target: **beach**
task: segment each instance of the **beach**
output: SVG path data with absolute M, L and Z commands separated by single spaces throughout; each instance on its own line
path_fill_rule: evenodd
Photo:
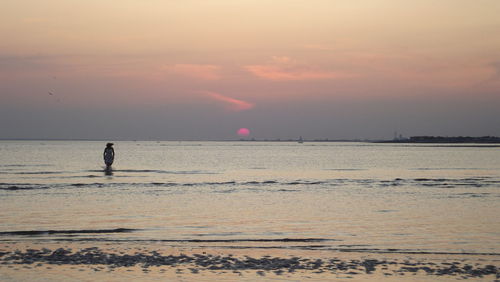
M 300 281 L 304 280 L 319 281 L 440 281 L 460 280 L 497 281 L 500 277 L 498 256 L 479 255 L 469 256 L 445 254 L 398 254 L 342 253 L 279 250 L 248 250 L 244 249 L 232 250 L 213 248 L 191 249 L 187 250 L 154 246 L 116 244 L 111 246 L 107 244 L 101 247 L 87 244 L 66 245 L 48 244 L 49 248 L 33 245 L 8 244 L 2 246 L 0 253 L 0 280 L 5 281 L 65 281 L 72 280 L 89 281 L 96 280 L 117 281 L 127 279 L 146 281 L 154 281 L 168 279 L 183 281 L 211 281 L 215 280 L 228 281 L 240 280 L 244 281 L 269 280 Z
M 356 143 L 238 142 L 115 142 L 116 157 L 111 174 L 106 173 L 102 165 L 102 141 L 1 141 L 0 148 L 3 152 L 0 167 L 0 281 L 115 281 L 129 279 L 141 281 L 173 280 L 184 281 L 246 281 L 265 280 L 304 281 L 452 281 L 457 280 L 494 281 L 499 279 L 500 244 L 498 214 L 500 157 L 495 147 L 475 147 Z

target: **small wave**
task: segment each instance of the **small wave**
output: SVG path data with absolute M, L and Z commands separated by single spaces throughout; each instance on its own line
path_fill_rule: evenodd
M 369 169 L 355 168 L 334 168 L 330 169 L 326 169 L 324 170 L 339 171 L 362 171 L 367 170 Z
M 172 174 L 217 174 L 213 172 L 201 171 L 197 170 L 191 171 L 176 171 L 156 170 L 140 170 L 126 169 L 124 170 L 113 170 L 113 172 L 125 172 L 136 173 L 134 172 L 143 173 L 153 173 Z
M 116 173 L 124 172 L 125 173 L 150 173 L 171 174 L 220 174 L 216 172 L 215 172 L 199 170 L 185 171 L 174 171 L 162 170 L 142 169 L 113 169 L 113 172 Z M 104 170 L 87 170 L 87 172 L 101 172 Z
M 70 184 L 70 186 L 78 187 L 82 187 L 86 186 L 97 185 L 95 184 L 79 183 L 73 183 L 75 184 Z
M 47 167 L 52 166 L 54 165 L 46 164 L 7 164 L 5 165 L 0 165 L 0 167 Z
M 341 241 L 336 239 L 313 238 L 279 238 L 277 239 L 190 239 L 168 240 L 159 240 L 165 242 L 178 242 L 201 243 L 218 243 L 239 242 L 314 242 L 337 241 Z
M 203 184 L 210 185 L 232 185 L 238 183 L 235 181 L 227 181 L 225 182 L 206 182 Z
M 343 178 L 323 180 L 305 180 L 283 181 L 272 180 L 252 181 L 240 181 L 180 182 L 110 182 L 76 183 L 33 184 L 11 183 L 0 183 L 0 191 L 16 191 L 42 189 L 59 189 L 82 188 L 114 188 L 121 187 L 143 189 L 148 189 L 156 187 L 168 188 L 171 187 L 194 187 L 216 189 L 218 188 L 231 187 L 231 190 L 224 190 L 219 192 L 234 192 L 247 189 L 255 189 L 259 191 L 280 192 L 287 192 L 298 191 L 303 188 L 311 186 L 320 189 L 331 189 L 335 187 L 350 187 L 354 186 L 358 187 L 377 188 L 408 187 L 443 188 L 450 189 L 458 187 L 465 188 L 500 187 L 500 180 L 496 178 L 486 177 L 471 177 L 469 178 L 460 178 L 456 179 L 450 178 L 397 178 L 385 180 L 375 179 L 347 179 Z M 97 175 L 80 176 L 87 179 L 101 178 Z M 165 188 L 164 191 L 169 192 Z
M 65 234 L 89 234 L 112 233 L 127 233 L 137 231 L 140 229 L 117 228 L 115 229 L 109 229 L 87 230 L 41 230 L 19 231 L 12 231 L 0 232 L 0 236 L 32 236 L 42 235 Z
M 479 177 L 477 178 L 450 179 L 438 178 L 434 179 L 428 178 L 417 178 L 412 180 L 419 184 L 418 185 L 427 187 L 448 188 L 453 188 L 457 186 L 468 187 L 478 187 L 476 188 L 482 187 L 495 186 L 500 184 L 500 181 L 494 181 L 488 180 L 488 177 Z
M 328 182 L 322 181 L 313 181 L 299 180 L 288 182 L 280 182 L 273 180 L 269 180 L 265 181 L 251 181 L 238 183 L 230 182 L 226 182 L 221 184 L 231 183 L 245 185 L 268 185 L 272 184 L 285 185 L 313 185 L 324 184 Z
M 137 173 L 154 173 L 165 172 L 161 170 L 156 170 L 138 169 L 113 169 L 113 172 L 120 172 Z M 104 170 L 89 170 L 92 172 L 101 172 Z
M 60 174 L 67 173 L 69 172 L 61 171 L 29 171 L 25 172 L 8 172 L 8 174 L 23 175 L 41 175 L 56 174 Z
M 167 187 L 172 186 L 176 186 L 180 185 L 178 183 L 170 182 L 163 183 L 161 182 L 153 182 L 150 184 L 157 186 L 165 186 Z
M 194 234 L 194 236 L 202 237 L 211 236 L 232 236 L 241 235 L 244 233 L 240 232 L 225 232 L 223 233 L 212 233 L 198 234 Z M 191 234 L 187 235 L 185 236 L 191 236 L 189 235 Z
M 335 241 L 343 241 L 338 239 L 312 238 L 287 238 L 265 239 L 266 238 L 258 239 L 249 239 L 251 238 L 243 239 L 121 239 L 99 238 L 59 238 L 56 240 L 61 241 L 85 242 L 89 241 L 106 242 L 155 242 L 162 243 L 160 242 L 169 243 L 234 243 L 255 242 L 259 242 L 263 243 L 268 242 L 295 243 L 307 243 Z M 44 235 L 47 233 L 41 233 L 39 234 L 26 234 L 29 235 Z M 5 234 L 8 235 L 27 235 L 25 234 Z M 113 233 L 111 232 L 93 232 L 96 233 Z M 137 231 L 132 228 L 130 232 Z M 86 233 L 92 233 L 91 231 Z M 258 249 L 258 246 L 254 247 Z
M 412 168 L 408 170 L 419 170 L 423 171 L 444 170 L 492 170 L 489 168 Z
M 410 186 L 436 188 L 454 188 L 458 186 L 463 187 L 472 187 L 476 188 L 485 187 L 494 187 L 500 185 L 500 181 L 491 179 L 488 177 L 477 177 L 475 178 L 460 178 L 456 179 L 448 178 L 423 178 L 405 179 L 397 178 L 393 180 L 374 180 L 373 179 L 371 183 L 367 182 L 370 180 L 351 180 L 350 182 L 375 185 L 380 187 L 397 186 Z
M 456 194 L 447 196 L 447 198 L 481 198 L 493 196 L 496 196 L 491 194 L 493 193 L 460 193 Z
M 287 182 L 281 183 L 284 185 L 315 185 L 327 183 L 323 181 L 310 181 L 296 180 L 298 181 Z
M 392 254 L 413 254 L 436 255 L 480 256 L 500 256 L 500 253 L 494 252 L 449 251 L 429 250 L 414 249 L 382 248 L 369 248 L 370 245 L 360 244 L 342 244 L 335 247 L 330 245 L 297 245 L 293 246 L 277 244 L 279 245 L 253 245 L 249 246 L 243 245 L 218 245 L 217 248 L 238 249 L 291 249 L 310 250 L 331 251 L 351 253 Z M 255 243 L 310 243 L 344 241 L 338 239 L 316 238 L 288 238 L 266 239 L 174 239 L 124 239 L 102 238 L 69 238 L 54 238 L 46 239 L 40 238 L 39 242 L 48 241 L 53 242 L 54 240 L 64 242 L 102 242 L 125 243 L 217 243 L 243 243 L 248 242 Z M 214 245 L 201 245 L 198 247 L 206 248 L 210 248 Z M 93 247 L 88 250 L 97 249 Z M 130 233 L 136 229 L 131 229 Z
M 47 186 L 35 185 L 31 186 L 15 185 L 9 185 L 11 186 L 1 187 L 0 186 L 0 190 L 9 191 L 28 190 L 47 189 L 51 188 Z
M 419 181 L 419 182 L 423 181 L 430 182 L 442 182 L 448 180 L 446 179 L 438 179 L 422 178 L 417 178 L 413 180 L 415 181 Z

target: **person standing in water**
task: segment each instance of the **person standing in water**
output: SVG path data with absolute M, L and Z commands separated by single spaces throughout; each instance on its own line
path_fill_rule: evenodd
M 107 143 L 103 155 L 104 161 L 106 165 L 106 169 L 108 170 L 111 169 L 111 165 L 113 164 L 115 153 L 113 147 L 113 143 Z

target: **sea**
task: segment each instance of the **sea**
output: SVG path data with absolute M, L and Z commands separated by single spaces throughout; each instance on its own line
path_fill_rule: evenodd
M 157 244 L 175 247 L 211 248 L 317 250 L 335 252 L 462 254 L 500 255 L 500 146 L 472 144 L 406 144 L 347 142 L 277 142 L 113 141 L 116 155 L 111 172 L 104 169 L 103 154 L 106 141 L 0 141 L 0 242 L 67 242 Z

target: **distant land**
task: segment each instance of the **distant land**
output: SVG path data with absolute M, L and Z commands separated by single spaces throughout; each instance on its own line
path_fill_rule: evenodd
M 383 143 L 486 143 L 484 144 L 500 143 L 500 137 L 490 136 L 475 137 L 465 136 L 450 137 L 436 136 L 413 136 L 409 138 L 399 138 L 391 140 L 383 141 L 377 141 Z
M 100 141 L 104 142 L 109 141 L 140 142 L 145 141 L 158 142 L 167 141 L 178 142 L 233 142 L 237 141 L 250 142 L 297 142 L 301 143 L 310 142 L 354 142 L 377 143 L 423 143 L 434 144 L 438 143 L 477 144 L 500 144 L 500 137 L 492 136 L 473 137 L 469 136 L 457 136 L 453 137 L 433 136 L 414 136 L 407 138 L 401 136 L 390 140 L 360 139 L 330 139 L 326 138 L 320 139 L 298 139 L 284 138 L 286 139 L 277 138 L 273 139 L 269 138 L 262 139 L 250 138 L 230 139 L 197 140 L 179 140 L 173 139 L 169 140 L 149 139 L 142 140 L 138 139 L 128 139 L 120 140 L 111 138 L 109 139 L 58 139 L 36 138 L 32 139 L 28 138 L 0 138 L 0 141 Z
M 490 136 L 475 137 L 467 136 L 444 137 L 442 136 L 414 136 L 407 138 L 401 137 L 389 140 L 381 140 L 359 139 L 301 139 L 301 142 L 359 142 L 382 143 L 458 143 L 473 144 L 477 143 L 488 144 L 500 144 L 500 137 Z M 241 139 L 238 141 L 275 142 L 298 142 L 299 139 L 253 139 Z

